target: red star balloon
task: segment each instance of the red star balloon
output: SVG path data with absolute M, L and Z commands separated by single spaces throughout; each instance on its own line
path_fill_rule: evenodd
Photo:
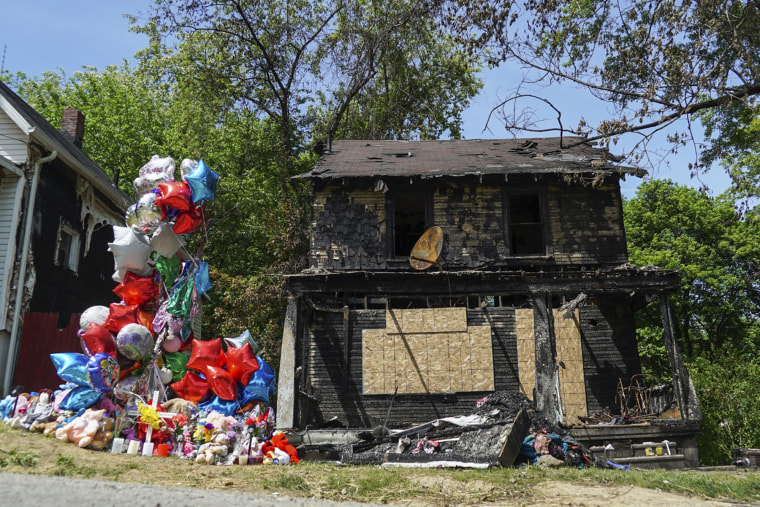
M 128 305 L 139 305 L 149 300 L 158 294 L 158 288 L 152 276 L 141 276 L 129 271 L 125 275 L 123 281 L 112 290 L 116 294 Z
M 250 343 L 246 343 L 242 346 L 237 348 L 228 347 L 226 358 L 226 363 L 227 371 L 231 374 L 234 379 L 244 385 L 248 384 L 255 371 L 259 369 L 259 364 L 251 347 Z
M 91 357 L 98 353 L 104 353 L 109 354 L 115 358 L 116 356 L 116 344 L 114 336 L 102 325 L 95 322 L 91 322 L 86 331 L 82 332 L 80 336 L 83 350 L 87 356 Z
M 195 232 L 203 223 L 203 206 L 199 206 L 191 209 L 190 211 L 180 212 L 177 217 L 172 231 L 177 234 L 183 234 Z
M 127 305 L 116 303 L 111 303 L 109 317 L 108 317 L 104 326 L 107 330 L 113 333 L 118 333 L 126 324 L 135 323 L 140 324 L 139 309 L 139 305 Z
M 237 399 L 237 383 L 230 373 L 220 367 L 212 366 L 207 366 L 208 376 L 208 383 L 211 391 L 223 400 L 233 400 Z
M 212 340 L 207 341 L 194 339 L 192 341 L 192 353 L 187 365 L 188 368 L 204 373 L 208 376 L 207 367 L 210 366 L 222 367 L 225 363 L 225 356 L 222 348 L 221 339 L 217 338 Z
M 199 403 L 208 397 L 210 390 L 207 380 L 192 371 L 188 371 L 180 381 L 171 384 L 170 386 L 179 397 L 195 403 Z
M 190 211 L 192 204 L 192 195 L 189 186 L 184 181 L 180 182 L 171 181 L 157 184 L 160 192 L 160 196 L 156 201 L 157 206 L 167 207 L 183 211 Z

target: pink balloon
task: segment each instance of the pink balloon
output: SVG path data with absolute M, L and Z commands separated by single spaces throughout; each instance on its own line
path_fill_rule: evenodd
M 173 337 L 163 342 L 163 347 L 165 351 L 171 353 L 176 352 L 181 348 L 182 344 L 181 340 L 177 337 Z

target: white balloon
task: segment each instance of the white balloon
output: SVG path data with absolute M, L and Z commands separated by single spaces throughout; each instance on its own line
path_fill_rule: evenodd
M 79 323 L 82 331 L 87 331 L 90 323 L 96 323 L 100 325 L 104 325 L 110 313 L 110 308 L 102 305 L 97 305 L 88 308 L 81 314 Z
M 141 195 L 145 194 L 158 187 L 159 183 L 173 181 L 176 168 L 174 160 L 170 157 L 161 158 L 157 155 L 153 155 L 149 162 L 140 168 L 138 177 L 134 180 L 133 185 L 137 192 Z
M 152 236 L 150 242 L 152 249 L 161 256 L 168 258 L 174 255 L 179 249 L 185 245 L 185 242 L 182 236 L 178 235 L 173 232 L 173 226 L 162 222 Z

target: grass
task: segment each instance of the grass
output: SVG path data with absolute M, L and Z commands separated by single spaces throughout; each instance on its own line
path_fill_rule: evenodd
M 134 483 L 232 490 L 242 493 L 276 493 L 285 496 L 371 503 L 404 504 L 413 498 L 415 505 L 440 505 L 533 504 L 540 489 L 563 490 L 561 486 L 554 488 L 551 484 L 565 483 L 587 487 L 637 486 L 651 490 L 668 492 L 696 499 L 713 499 L 760 504 L 760 471 L 629 471 L 594 469 L 542 469 L 537 467 L 478 470 L 434 469 L 410 469 L 369 466 L 350 466 L 331 463 L 303 462 L 297 465 L 279 466 L 210 466 L 179 459 L 120 455 L 82 449 L 72 444 L 35 434 L 5 430 L 0 423 L 0 465 L 3 471 L 101 479 Z
M 20 452 L 17 450 L 5 451 L 0 449 L 0 467 L 4 468 L 13 465 L 18 465 L 25 468 L 34 467 L 39 459 L 39 454 L 32 452 Z

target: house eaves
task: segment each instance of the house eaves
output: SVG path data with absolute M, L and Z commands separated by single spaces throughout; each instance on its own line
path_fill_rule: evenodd
M 27 143 L 31 144 L 35 142 L 50 151 L 58 151 L 58 158 L 87 180 L 117 207 L 124 212 L 131 202 L 128 196 L 111 181 L 102 170 L 77 147 L 23 100 L 5 84 L 0 81 L 0 106 L 5 112 L 27 136 Z

